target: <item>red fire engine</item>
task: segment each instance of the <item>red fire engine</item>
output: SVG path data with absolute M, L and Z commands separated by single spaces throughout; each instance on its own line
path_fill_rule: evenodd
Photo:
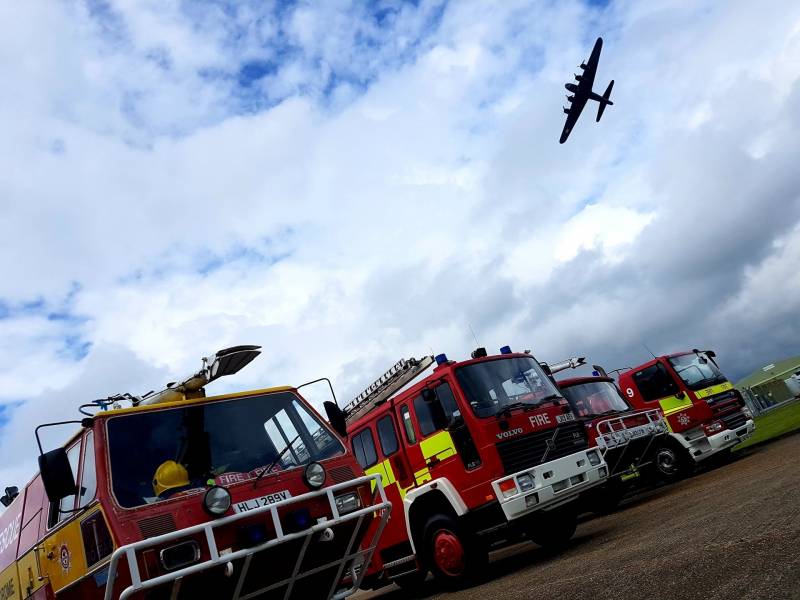
M 20 492 L 10 487 L 4 499 L 9 508 L 0 516 L 0 599 L 214 598 L 294 597 L 343 598 L 356 590 L 364 562 L 368 561 L 391 511 L 378 476 L 365 476 L 345 445 L 292 386 L 205 397 L 204 386 L 214 379 L 237 372 L 259 354 L 259 346 L 238 346 L 204 359 L 202 370 L 182 382 L 142 397 L 122 395 L 81 407 L 87 417 L 78 422 L 82 429 L 63 447 L 39 455 L 40 473 Z
M 607 376 L 602 369 L 596 366 L 594 376 L 569 378 L 558 381 L 559 388 L 577 417 L 584 421 L 589 439 L 590 447 L 598 447 L 610 469 L 607 483 L 594 489 L 586 498 L 586 508 L 599 512 L 606 512 L 614 509 L 628 489 L 641 473 L 652 465 L 656 451 L 667 432 L 666 423 L 659 409 L 634 410 L 624 398 L 612 378 Z M 583 357 L 548 365 L 552 374 L 570 368 L 576 368 L 585 364 Z
M 719 369 L 713 351 L 696 350 L 656 357 L 652 360 L 619 374 L 619 387 L 634 407 L 643 409 L 657 407 L 663 412 L 670 432 L 656 450 L 656 467 L 665 478 L 673 478 L 685 473 L 691 466 L 721 452 L 726 451 L 752 435 L 755 427 L 752 417 L 741 396 Z
M 505 346 L 499 355 L 489 357 L 482 347 L 472 353 L 473 359 L 455 363 L 441 353 L 431 374 L 400 392 L 433 364 L 434 358 L 401 360 L 346 407 L 348 440 L 360 464 L 370 474 L 380 474 L 396 516 L 387 524 L 364 584 L 377 587 L 393 581 L 406 587 L 418 584 L 429 571 L 448 584 L 461 584 L 478 574 L 490 548 L 526 537 L 544 546 L 564 545 L 575 532 L 577 513 L 575 501 L 579 494 L 605 480 L 608 469 L 598 449 L 589 449 L 585 429 L 534 357 L 526 353 L 513 353 Z

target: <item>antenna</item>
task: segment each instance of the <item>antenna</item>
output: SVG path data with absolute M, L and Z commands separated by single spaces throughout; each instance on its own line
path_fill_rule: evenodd
M 476 346 L 480 346 L 480 344 L 474 331 L 470 323 L 468 323 L 468 327 L 471 333 L 476 344 Z
M 643 347 L 650 353 L 653 359 L 654 359 L 658 358 L 656 356 L 644 342 L 642 342 Z

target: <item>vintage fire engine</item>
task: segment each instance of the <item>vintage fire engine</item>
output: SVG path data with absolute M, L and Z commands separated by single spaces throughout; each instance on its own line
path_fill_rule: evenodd
M 569 403 L 573 412 L 586 426 L 590 447 L 596 447 L 601 451 L 609 469 L 609 476 L 605 484 L 594 489 L 584 497 L 586 508 L 598 512 L 606 512 L 614 509 L 630 487 L 644 471 L 652 466 L 656 450 L 667 432 L 666 422 L 659 409 L 634 410 L 624 398 L 613 380 L 599 367 L 595 366 L 595 371 L 592 376 L 566 378 L 557 382 L 562 393 Z M 576 368 L 585 364 L 584 358 L 575 358 L 546 366 L 554 374 L 569 368 Z
M 378 475 L 366 476 L 344 444 L 292 386 L 205 397 L 204 386 L 219 377 L 235 373 L 259 354 L 259 346 L 241 346 L 224 350 L 203 361 L 203 369 L 182 382 L 142 397 L 122 395 L 80 407 L 87 417 L 78 422 L 82 429 L 64 446 L 39 456 L 40 473 L 19 493 L 12 487 L 4 497 L 9 506 L 0 517 L 0 599 L 223 598 L 342 598 L 355 591 L 391 510 Z
M 720 371 L 713 351 L 696 350 L 656 357 L 652 360 L 619 374 L 619 387 L 633 406 L 640 409 L 659 408 L 664 415 L 670 432 L 656 450 L 656 466 L 663 477 L 672 478 L 682 475 L 692 466 L 718 453 L 729 450 L 738 443 L 751 436 L 755 428 L 753 419 L 740 394 Z
M 505 346 L 499 355 L 489 357 L 482 347 L 472 353 L 473 359 L 455 363 L 442 354 L 435 357 L 436 368 L 421 380 L 402 391 L 435 362 L 433 357 L 400 361 L 347 406 L 347 438 L 358 460 L 368 474 L 380 474 L 394 509 L 364 583 L 375 588 L 392 581 L 408 587 L 417 585 L 429 571 L 448 584 L 462 584 L 478 574 L 490 548 L 527 537 L 541 545 L 555 547 L 565 544 L 575 532 L 577 513 L 575 501 L 582 492 L 605 481 L 608 469 L 599 450 L 589 448 L 585 428 L 536 360 L 528 353 L 513 353 Z

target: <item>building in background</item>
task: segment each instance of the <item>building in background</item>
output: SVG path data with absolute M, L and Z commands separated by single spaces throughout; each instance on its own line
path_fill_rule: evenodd
M 739 381 L 735 387 L 743 393 L 748 404 L 757 414 L 774 405 L 800 396 L 800 356 L 791 358 L 766 365 Z

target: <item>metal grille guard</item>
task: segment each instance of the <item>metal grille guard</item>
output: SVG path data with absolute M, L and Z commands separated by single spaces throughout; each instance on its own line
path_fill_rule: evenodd
M 662 413 L 656 408 L 602 420 L 595 425 L 598 435 L 596 439 L 597 446 L 605 459 L 609 450 L 624 447 L 613 466 L 609 464 L 611 476 L 617 472 L 617 468 L 621 465 L 631 441 L 650 435 L 650 439 L 635 467 L 643 466 L 643 461 L 656 437 L 666 433 L 668 429 Z M 630 426 L 625 423 L 627 419 L 646 417 L 647 422 L 640 425 Z
M 391 505 L 387 500 L 379 474 L 374 474 L 354 479 L 249 511 L 232 515 L 119 547 L 113 553 L 110 560 L 104 600 L 112 600 L 113 588 L 120 561 L 126 559 L 132 583 L 120 593 L 119 600 L 124 600 L 133 594 L 172 582 L 171 598 L 177 598 L 184 578 L 239 559 L 245 558 L 231 600 L 247 600 L 286 585 L 285 600 L 290 599 L 294 582 L 299 579 L 338 565 L 337 575 L 325 598 L 329 600 L 338 600 L 353 594 L 358 588 L 390 514 Z M 143 580 L 137 560 L 137 552 L 197 534 L 204 533 L 210 557 L 206 560 L 153 578 Z M 253 556 L 259 552 L 298 538 L 305 538 L 293 570 L 288 577 L 242 596 L 242 591 Z M 215 536 L 215 530 L 240 520 L 269 513 L 275 529 L 276 537 L 260 545 L 220 555 Z M 345 553 L 342 557 L 304 572 L 299 571 L 314 534 L 327 528 L 358 519 Z M 300 504 L 320 496 L 327 496 L 333 518 L 320 522 L 305 530 L 288 534 L 284 533 L 278 510 L 289 505 Z M 371 504 L 345 515 L 340 515 L 335 503 L 334 492 L 370 482 L 375 485 Z M 360 550 L 355 541 L 364 519 L 380 513 L 381 521 L 376 529 L 368 546 Z M 336 591 L 348 563 L 352 584 L 348 589 Z

